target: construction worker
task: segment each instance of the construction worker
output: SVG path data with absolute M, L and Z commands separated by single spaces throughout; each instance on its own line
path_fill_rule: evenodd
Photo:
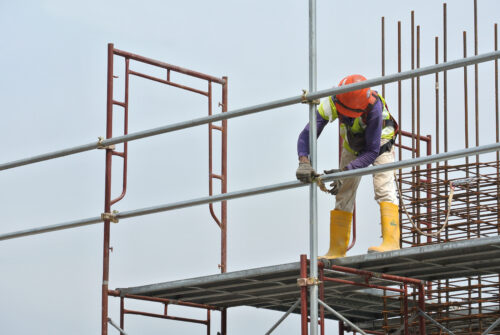
M 317 136 L 319 137 L 326 125 L 338 118 L 340 123 L 340 134 L 343 139 L 343 146 L 340 163 L 340 170 L 329 170 L 324 173 L 330 173 L 367 167 L 372 164 L 377 165 L 394 162 L 394 150 L 393 146 L 397 130 L 397 124 L 388 111 L 384 98 L 369 88 L 365 88 L 322 99 L 316 112 L 317 120 Z M 354 177 L 337 181 L 332 182 L 330 193 L 336 196 L 335 209 L 330 212 L 330 246 L 328 252 L 322 258 L 336 258 L 345 256 L 349 243 L 356 191 L 360 181 L 361 177 Z M 383 252 L 400 248 L 400 238 L 399 215 L 394 182 L 394 175 L 392 171 L 373 174 L 373 181 L 376 201 L 380 204 L 383 243 L 376 247 L 370 247 L 367 252 Z M 299 166 L 296 172 L 297 179 L 308 184 L 319 176 L 312 167 L 309 160 L 309 123 L 299 135 L 297 147 L 299 159 Z M 347 85 L 367 80 L 361 75 L 349 75 L 340 81 L 339 86 Z

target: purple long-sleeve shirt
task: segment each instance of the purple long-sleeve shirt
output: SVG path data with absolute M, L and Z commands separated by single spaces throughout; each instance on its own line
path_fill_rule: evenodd
M 366 128 L 364 132 L 365 142 L 365 147 L 360 150 L 356 159 L 351 162 L 346 166 L 346 170 L 350 170 L 367 167 L 372 164 L 378 156 L 380 148 L 380 143 L 382 127 L 382 111 L 383 107 L 379 98 L 370 112 L 368 112 L 366 119 Z M 298 156 L 309 156 L 309 122 L 299 135 L 297 147 Z M 317 137 L 319 137 L 324 128 L 328 122 L 317 111 L 316 114 Z M 339 122 L 343 123 L 349 126 L 353 125 L 354 119 L 352 118 L 346 117 L 339 114 Z

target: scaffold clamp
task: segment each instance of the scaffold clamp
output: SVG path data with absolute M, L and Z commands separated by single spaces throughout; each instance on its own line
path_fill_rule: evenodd
M 117 210 L 113 210 L 112 213 L 103 213 L 101 214 L 101 218 L 103 221 L 107 221 L 108 220 L 114 223 L 118 223 L 119 221 L 119 220 L 116 215 L 118 212 Z
M 103 144 L 104 138 L 101 136 L 98 137 L 97 149 L 106 149 L 115 150 L 115 146 L 114 144 L 106 146 Z
M 298 278 L 297 281 L 297 285 L 300 287 L 309 286 L 313 286 L 321 284 L 322 282 L 318 280 L 318 278 L 311 277 L 309 278 Z
M 318 99 L 310 100 L 307 98 L 308 92 L 308 90 L 304 89 L 302 89 L 302 99 L 301 103 L 307 104 L 311 104 L 318 105 L 320 104 L 320 100 Z

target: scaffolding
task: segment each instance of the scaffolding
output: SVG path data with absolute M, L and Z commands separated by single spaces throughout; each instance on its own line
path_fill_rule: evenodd
M 103 257 L 102 313 L 101 334 L 108 335 L 108 324 L 125 335 L 125 314 L 132 314 L 202 324 L 210 331 L 212 310 L 221 312 L 220 334 L 227 334 L 227 308 L 244 305 L 282 311 L 286 314 L 269 330 L 268 335 L 291 313 L 301 313 L 301 333 L 316 335 L 325 333 L 324 318 L 339 320 L 339 332 L 356 331 L 362 334 L 443 334 L 477 334 L 500 333 L 496 328 L 500 321 L 500 236 L 500 211 L 498 77 L 497 25 L 495 24 L 495 51 L 479 55 L 477 48 L 477 1 L 474 0 L 475 56 L 467 57 L 464 31 L 464 58 L 448 62 L 446 52 L 446 4 L 443 5 L 444 63 L 439 63 L 436 37 L 436 65 L 420 67 L 420 27 L 417 26 L 416 54 L 414 36 L 414 13 L 411 12 L 412 38 L 412 69 L 401 72 L 401 22 L 398 22 L 398 73 L 385 75 L 385 21 L 382 17 L 382 77 L 355 84 L 318 91 L 316 87 L 316 1 L 309 0 L 309 90 L 300 95 L 228 112 L 227 99 L 227 77 L 218 78 L 120 50 L 108 45 L 107 127 L 106 137 L 94 142 L 0 165 L 0 171 L 95 149 L 105 150 L 106 167 L 104 211 L 100 216 L 0 235 L 0 241 L 25 236 L 101 223 L 104 229 Z M 323 182 L 399 169 L 400 207 L 407 208 L 408 218 L 400 211 L 403 250 L 317 262 L 317 188 L 315 184 L 309 185 L 310 203 L 310 254 L 300 256 L 300 262 L 227 273 L 226 256 L 227 200 L 307 186 L 295 181 L 232 192 L 227 191 L 227 120 L 233 118 L 300 103 L 309 104 L 311 164 L 316 169 L 316 106 L 318 98 L 380 85 L 385 95 L 385 84 L 398 83 L 398 113 L 401 126 L 401 80 L 412 80 L 412 119 L 411 132 L 399 131 L 399 161 L 390 164 L 330 174 L 320 177 Z M 208 204 L 212 218 L 221 229 L 221 274 L 139 287 L 109 289 L 109 255 L 110 223 L 133 217 L 194 206 Z M 113 211 L 111 207 L 125 197 L 127 186 L 127 142 L 197 126 L 209 124 L 209 193 L 207 197 L 120 212 Z M 136 76 L 205 96 L 208 101 L 208 116 L 134 133 L 128 134 L 129 76 Z M 469 148 L 467 107 L 465 119 L 465 149 L 448 151 L 447 98 L 446 71 L 464 68 L 464 94 L 467 106 L 467 69 L 472 64 L 475 69 L 475 98 L 476 144 Z M 496 143 L 479 145 L 477 93 L 478 74 L 477 63 L 495 61 L 495 97 Z M 420 128 L 420 76 L 436 75 L 436 152 L 433 156 L 431 135 L 422 136 Z M 114 68 L 115 56 L 125 59 L 125 101 L 115 100 L 113 96 Z M 117 197 L 111 198 L 112 156 L 121 157 L 123 165 L 122 193 Z M 170 315 L 167 307 L 173 304 L 206 310 L 206 319 L 192 319 Z M 127 298 L 163 304 L 164 314 L 146 312 L 125 308 Z M 440 154 L 439 89 L 439 72 L 444 72 L 444 150 Z M 207 86 L 206 91 L 180 84 L 171 79 L 171 73 L 180 73 L 205 81 Z M 212 170 L 213 132 L 221 133 L 221 171 L 217 174 Z M 165 78 L 153 77 L 130 68 L 134 61 L 165 70 Z M 123 135 L 112 137 L 114 106 L 123 110 L 124 120 Z M 108 311 L 108 297 L 118 297 L 120 301 L 120 325 L 110 318 Z M 221 113 L 212 114 L 212 87 L 215 83 L 222 86 Z M 496 161 L 481 162 L 478 155 L 496 151 Z M 220 194 L 214 194 L 213 180 L 220 180 Z M 448 160 L 464 158 L 465 164 L 449 165 Z M 455 188 L 452 206 L 446 203 L 451 188 Z M 421 156 L 421 142 L 425 143 L 427 155 Z M 403 150 L 411 153 L 411 159 L 403 160 Z M 221 202 L 220 213 L 216 213 L 213 203 Z M 123 151 L 117 152 L 114 145 L 124 143 Z M 450 218 L 445 228 L 443 217 L 448 211 Z M 411 145 L 403 144 L 403 137 L 411 139 Z M 423 236 L 418 230 L 430 235 Z

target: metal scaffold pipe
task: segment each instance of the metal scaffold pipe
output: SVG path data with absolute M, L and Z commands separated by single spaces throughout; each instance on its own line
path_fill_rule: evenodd
M 314 92 L 317 88 L 317 57 L 316 53 L 317 49 L 316 42 L 316 0 L 309 0 L 309 91 Z M 317 208 L 317 188 L 315 184 L 311 184 L 310 189 L 310 260 L 316 260 L 318 256 L 318 239 Z M 317 170 L 317 144 L 316 140 L 317 136 L 316 117 L 316 105 L 310 102 L 309 107 L 309 120 L 310 130 L 309 134 L 310 160 L 313 168 Z M 310 302 L 310 335 L 318 335 L 318 285 L 311 285 L 309 288 Z M 309 270 L 311 278 L 318 278 L 318 266 L 317 262 L 311 261 Z
M 363 168 L 325 175 L 320 178 L 324 182 L 334 180 L 366 175 L 427 164 L 493 152 L 500 151 L 500 143 L 493 143 L 487 145 L 427 156 L 380 165 Z M 200 205 L 262 194 L 308 186 L 309 185 L 296 181 L 288 182 L 238 191 L 206 197 L 139 209 L 120 212 L 115 214 L 116 219 L 123 219 L 195 206 Z M 4 234 L 0 236 L 0 241 L 5 240 L 48 232 L 78 227 L 102 222 L 101 216 L 90 218 L 53 225 Z
M 122 136 L 119 136 L 78 146 L 5 163 L 0 164 L 0 171 L 79 153 L 113 145 L 171 132 L 214 122 L 252 114 L 268 110 L 279 108 L 303 102 L 305 96 L 299 95 L 291 97 L 223 113 L 206 117 L 202 117 L 190 120 L 137 132 Z M 362 82 L 340 87 L 336 87 L 308 93 L 306 99 L 310 101 L 324 97 L 356 90 L 367 87 L 371 87 L 435 73 L 494 60 L 500 58 L 500 51 L 495 51 L 475 56 L 426 67 L 367 80 Z

